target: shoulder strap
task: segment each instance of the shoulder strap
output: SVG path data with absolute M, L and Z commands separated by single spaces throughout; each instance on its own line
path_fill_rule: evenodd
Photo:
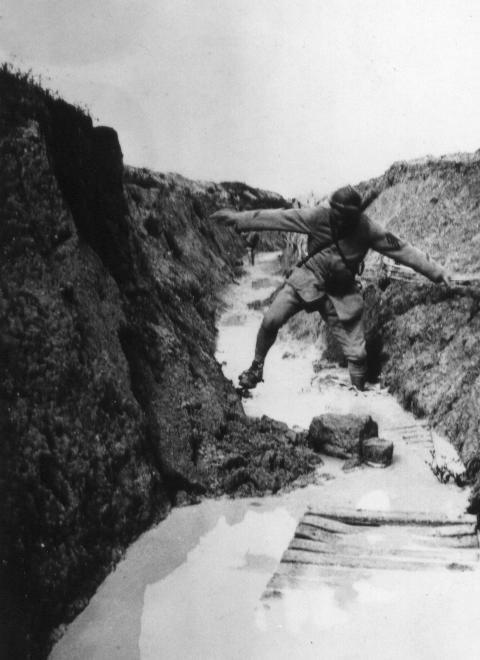
M 329 215 L 330 231 L 331 229 L 332 240 L 322 244 L 321 247 L 314 246 L 311 252 L 310 252 L 299 261 L 296 265 L 298 267 L 302 266 L 309 261 L 312 257 L 333 245 L 335 245 L 344 263 L 350 271 L 351 269 L 347 262 L 345 257 L 339 246 L 338 241 L 338 237 L 337 230 L 333 222 L 333 217 L 331 213 Z
M 313 250 L 306 255 L 300 260 L 297 262 L 296 267 L 300 267 L 306 264 L 308 261 L 310 259 L 317 254 L 334 244 L 334 240 L 327 242 L 326 244 L 322 244 L 322 246 L 317 248 L 315 247 L 314 246 Z
M 351 272 L 355 278 L 356 273 L 356 269 L 348 262 L 343 252 L 340 247 L 338 239 L 337 229 L 334 224 L 332 215 L 330 215 L 330 225 L 333 241 L 342 260 L 347 269 Z
M 329 218 L 332 240 L 318 248 L 314 247 L 312 251 L 302 258 L 296 265 L 298 268 L 304 265 L 314 256 L 325 249 L 335 244 L 339 254 L 344 264 L 350 272 L 354 275 L 356 274 L 355 269 L 348 262 L 338 243 L 338 236 L 337 229 L 334 224 L 332 214 L 330 213 Z M 365 197 L 360 208 L 360 213 L 363 213 L 366 208 L 368 208 L 379 195 L 379 191 L 375 190 L 371 190 Z

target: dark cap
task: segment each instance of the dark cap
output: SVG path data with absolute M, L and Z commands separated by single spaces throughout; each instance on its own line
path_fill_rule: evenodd
M 362 196 L 355 188 L 350 185 L 338 189 L 333 193 L 329 200 L 330 206 L 334 209 L 344 214 L 358 214 L 362 212 L 363 200 Z

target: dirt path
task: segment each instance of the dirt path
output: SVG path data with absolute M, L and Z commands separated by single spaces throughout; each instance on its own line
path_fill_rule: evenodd
M 381 434 L 395 440 L 394 462 L 389 469 L 360 468 L 348 473 L 342 470 L 342 461 L 327 458 L 317 473 L 316 484 L 283 495 L 261 499 L 207 501 L 199 505 L 175 510 L 168 519 L 139 538 L 50 655 L 53 660 L 103 660 L 108 657 L 123 660 L 270 658 L 429 658 L 449 657 L 476 658 L 480 635 L 478 608 L 480 583 L 465 573 L 370 571 L 368 575 L 352 575 L 340 585 L 292 591 L 288 596 L 266 604 L 260 599 L 308 506 L 328 505 L 341 507 L 440 512 L 456 515 L 464 510 L 469 494 L 451 484 L 440 485 L 426 463 L 431 445 L 430 435 L 420 431 L 403 440 L 400 427 L 417 427 L 412 416 L 404 412 L 392 397 L 378 390 L 358 395 L 347 388 L 346 372 L 339 369 L 315 375 L 310 365 L 317 356 L 313 347 L 282 336 L 272 351 L 265 370 L 265 381 L 244 404 L 249 415 L 267 414 L 305 429 L 313 415 L 323 412 L 368 412 L 378 421 Z M 233 379 L 250 362 L 254 339 L 261 315 L 246 306 L 250 300 L 264 297 L 275 285 L 273 255 L 263 255 L 238 286 L 233 284 L 225 299 L 230 303 L 221 319 L 217 354 L 227 376 Z

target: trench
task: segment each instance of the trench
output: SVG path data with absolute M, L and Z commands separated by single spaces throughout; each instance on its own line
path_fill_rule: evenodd
M 306 429 L 312 417 L 323 412 L 367 412 L 378 422 L 380 434 L 395 440 L 394 462 L 388 469 L 361 467 L 349 472 L 342 470 L 342 460 L 325 457 L 308 486 L 266 498 L 206 500 L 197 505 L 175 509 L 170 516 L 138 539 L 50 653 L 50 660 L 154 660 L 162 658 L 319 658 L 393 658 L 476 657 L 475 647 L 480 641 L 478 604 L 480 585 L 470 575 L 459 573 L 412 573 L 399 575 L 388 571 L 371 571 L 367 579 L 353 578 L 340 589 L 325 588 L 295 592 L 292 597 L 267 605 L 260 598 L 307 507 L 322 504 L 366 509 L 461 513 L 467 506 L 468 489 L 438 483 L 427 464 L 432 443 L 444 441 L 433 433 L 410 439 L 398 434 L 398 428 L 415 426 L 416 421 L 391 395 L 377 387 L 363 394 L 349 390 L 346 369 L 334 368 L 315 373 L 311 364 L 319 357 L 317 344 L 293 337 L 286 328 L 269 354 L 263 382 L 243 404 L 248 415 L 266 415 Z M 219 321 L 217 356 L 227 377 L 233 379 L 249 364 L 261 312 L 248 308 L 248 302 L 268 296 L 277 284 L 275 253 L 259 255 L 255 267 L 246 265 L 246 275 L 225 292 L 225 308 Z

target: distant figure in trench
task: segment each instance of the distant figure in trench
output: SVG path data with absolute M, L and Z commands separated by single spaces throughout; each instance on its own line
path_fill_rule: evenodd
M 308 234 L 307 255 L 294 269 L 266 312 L 257 335 L 254 359 L 250 367 L 239 376 L 239 385 L 245 389 L 253 389 L 263 378 L 263 366 L 267 353 L 275 341 L 278 331 L 293 315 L 302 310 L 309 312 L 318 311 L 339 342 L 346 358 L 352 385 L 362 391 L 365 386 L 367 369 L 365 339 L 362 317 L 363 309 L 363 298 L 356 279 L 368 250 L 372 249 L 414 269 L 434 282 L 450 285 L 450 279 L 446 270 L 408 242 L 387 231 L 363 212 L 377 195 L 373 193 L 365 198 L 352 186 L 345 186 L 335 191 L 329 201 L 329 207 L 260 210 L 239 212 L 228 209 L 219 210 L 210 217 L 223 226 L 234 227 L 237 232 L 275 230 Z
M 249 257 L 250 263 L 253 267 L 255 260 L 255 255 L 259 242 L 260 237 L 258 232 L 249 232 L 245 238 L 245 243 L 249 251 Z

